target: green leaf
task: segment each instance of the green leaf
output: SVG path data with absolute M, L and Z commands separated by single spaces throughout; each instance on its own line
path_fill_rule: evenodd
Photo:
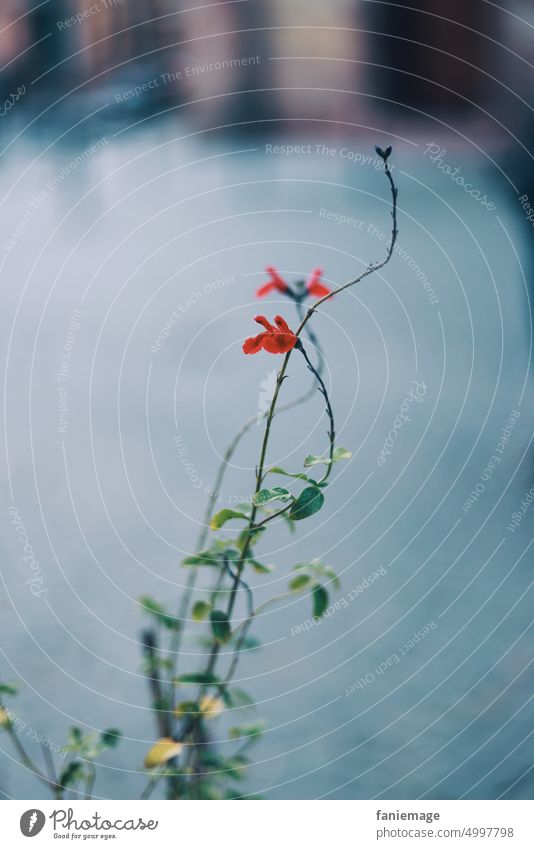
M 261 641 L 257 638 L 252 636 L 247 636 L 243 641 L 241 645 L 241 650 L 246 652 L 247 651 L 254 651 L 259 649 L 262 645 Z
M 329 599 L 328 593 L 324 587 L 320 585 L 316 585 L 312 590 L 313 612 L 313 617 L 321 617 L 327 608 L 328 607 Z
M 213 782 L 207 781 L 202 781 L 196 785 L 194 792 L 195 794 L 194 798 L 205 801 L 213 801 L 222 800 L 222 793 Z
M 340 583 L 338 576 L 330 567 L 325 565 L 319 560 L 314 560 L 308 562 L 300 563 L 294 566 L 293 570 L 298 571 L 302 570 L 311 576 L 316 579 L 326 579 L 331 582 L 336 589 L 339 589 Z
M 82 730 L 78 727 L 71 727 L 69 733 L 69 745 L 79 747 L 83 742 L 83 735 Z
M 244 690 L 237 688 L 233 688 L 224 692 L 223 696 L 228 707 L 235 709 L 251 709 L 255 708 L 255 703 L 251 696 Z
M 286 511 L 285 513 L 281 514 L 281 517 L 287 525 L 290 533 L 294 533 L 295 529 L 295 522 L 290 517 Z
M 173 616 L 167 613 L 161 604 L 160 604 L 150 596 L 144 596 L 139 599 L 139 604 L 145 609 L 147 613 L 155 618 L 168 629 L 176 629 L 178 626 L 178 620 Z
M 303 574 L 295 577 L 289 583 L 289 589 L 293 592 L 298 592 L 307 587 L 308 587 L 312 580 L 312 578 L 308 575 Z
M 13 683 L 0 683 L 0 694 L 3 695 L 13 696 L 17 695 L 18 691 L 18 686 Z
M 288 477 L 300 479 L 311 483 L 316 484 L 316 482 L 303 473 L 291 473 L 280 467 L 276 466 L 268 469 L 268 473 L 278 474 L 283 475 Z
M 234 789 L 228 788 L 230 789 L 225 790 L 224 795 L 224 800 L 239 800 L 243 799 L 243 794 Z
M 251 565 L 255 572 L 262 574 L 265 573 L 271 573 L 274 567 L 271 565 L 265 565 L 253 558 L 248 558 L 247 562 Z
M 220 562 L 216 553 L 212 550 L 205 550 L 189 556 L 188 556 L 182 560 L 182 566 L 219 566 Z
M 307 518 L 320 510 L 324 502 L 324 495 L 315 485 L 304 489 L 291 507 L 289 512 L 289 516 L 292 520 L 297 521 Z
M 84 777 L 84 771 L 83 764 L 79 761 L 72 761 L 62 772 L 59 778 L 59 784 L 65 788 L 69 788 Z
M 186 673 L 176 677 L 175 682 L 177 684 L 214 684 L 218 683 L 218 678 L 212 674 L 202 673 Z
M 101 735 L 101 743 L 108 748 L 115 748 L 119 743 L 123 733 L 119 730 L 114 728 L 110 728 L 103 731 Z
M 210 620 L 213 633 L 218 642 L 223 643 L 227 642 L 231 636 L 231 627 L 230 622 L 226 613 L 219 610 L 212 610 L 210 613 Z
M 243 794 L 239 792 L 234 788 L 230 788 L 224 792 L 224 800 L 252 800 L 258 801 L 264 798 L 258 795 L 247 794 Z
M 190 700 L 180 702 L 174 709 L 174 714 L 177 718 L 181 719 L 185 717 L 195 716 L 199 714 L 200 710 L 198 702 Z
M 292 497 L 289 491 L 281 487 L 274 487 L 269 489 L 261 489 L 254 497 L 253 501 L 255 505 L 260 506 L 277 500 L 286 501 Z
M 225 758 L 213 752 L 206 751 L 202 755 L 202 765 L 208 773 L 223 773 L 220 778 L 230 777 L 237 781 L 241 780 L 245 777 L 244 771 L 250 764 L 248 759 L 238 755 L 229 758 Z
M 248 760 L 240 757 L 236 757 L 225 760 L 223 768 L 225 775 L 237 781 L 242 781 L 245 777 L 245 771 L 249 764 Z
M 232 562 L 236 563 L 241 560 L 241 552 L 237 549 L 233 547 L 228 547 L 224 549 L 223 554 L 224 558 Z
M 241 754 L 235 754 L 230 760 L 234 766 L 238 766 L 247 767 L 251 765 L 250 759 L 245 756 Z
M 264 527 L 247 528 L 242 531 L 239 535 L 238 539 L 238 543 L 241 548 L 248 539 L 249 542 L 249 546 L 253 546 L 255 543 L 265 531 L 267 527 L 263 526 Z
M 199 622 L 204 621 L 208 614 L 211 609 L 211 605 L 207 601 L 198 600 L 194 605 L 192 609 L 192 617 L 194 621 Z
M 309 455 L 304 459 L 304 467 L 310 467 L 321 464 L 329 465 L 343 460 L 349 460 L 352 456 L 352 452 L 342 447 L 335 447 L 331 461 L 330 457 Z
M 249 517 L 248 515 L 240 511 L 236 511 L 228 508 L 223 509 L 213 516 L 210 523 L 210 528 L 213 530 L 220 530 L 230 519 L 243 519 L 248 521 Z
M 351 459 L 353 455 L 351 451 L 345 448 L 339 446 L 335 448 L 333 455 L 333 462 L 338 462 Z
M 248 725 L 230 728 L 228 733 L 230 739 L 234 739 L 245 738 L 252 739 L 261 735 L 265 731 L 265 726 L 261 723 L 257 723 L 252 725 Z

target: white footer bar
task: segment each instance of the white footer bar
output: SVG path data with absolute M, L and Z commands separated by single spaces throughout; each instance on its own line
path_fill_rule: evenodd
M 388 847 L 409 847 L 413 849 L 452 849 L 456 847 L 492 847 L 496 849 L 534 849 L 534 803 L 530 801 L 401 801 L 272 801 L 214 802 L 132 801 L 91 801 L 51 802 L 5 801 L 0 803 L 1 845 L 7 847 L 34 845 L 38 847 L 67 844 L 132 847 L 184 847 L 188 849 L 293 849 L 306 849 Z M 35 844 L 27 843 L 34 836 Z

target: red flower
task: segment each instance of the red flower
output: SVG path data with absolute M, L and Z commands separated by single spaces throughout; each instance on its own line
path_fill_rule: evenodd
M 256 295 L 258 297 L 263 297 L 273 291 L 277 291 L 281 293 L 286 293 L 289 289 L 288 285 L 285 282 L 280 276 L 275 268 L 270 266 L 265 269 L 269 275 L 271 280 L 263 285 L 257 290 Z
M 243 345 L 243 350 L 245 354 L 253 354 L 259 352 L 262 348 L 266 351 L 273 354 L 286 353 L 295 347 L 298 340 L 297 336 L 289 327 L 286 322 L 281 316 L 277 315 L 274 319 L 276 327 L 271 324 L 264 316 L 256 316 L 255 321 L 264 327 L 266 330 L 255 337 L 251 337 L 246 340 Z
M 309 294 L 315 297 L 323 297 L 331 293 L 332 290 L 319 281 L 323 273 L 321 268 L 316 268 L 312 273 L 306 287 Z

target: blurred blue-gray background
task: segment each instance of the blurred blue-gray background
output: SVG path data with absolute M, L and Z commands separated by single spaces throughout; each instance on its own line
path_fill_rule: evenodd
M 178 563 L 194 547 L 218 460 L 243 419 L 255 413 L 279 360 L 264 353 L 245 359 L 240 349 L 258 311 L 296 323 L 291 304 L 280 295 L 258 304 L 254 294 L 272 264 L 291 282 L 321 266 L 329 286 L 344 282 L 384 255 L 391 228 L 389 190 L 373 147 L 392 145 L 393 174 L 399 189 L 399 240 L 391 261 L 382 271 L 325 305 L 313 319 L 322 343 L 340 441 L 354 456 L 335 471 L 323 511 L 292 534 L 280 523 L 257 550 L 263 561 L 277 563 L 273 574 L 248 576 L 259 603 L 285 588 L 292 565 L 319 556 L 341 575 L 338 610 L 315 627 L 298 628 L 310 618 L 310 598 L 297 596 L 267 610 L 254 625 L 263 648 L 244 654 L 236 682 L 254 695 L 268 730 L 255 749 L 247 791 L 271 798 L 531 798 L 532 792 L 532 388 L 530 383 L 532 271 L 532 9 L 517 0 L 505 11 L 486 1 L 395 4 L 361 0 L 199 3 L 193 8 L 176 0 L 4 1 L 0 13 L 1 350 L 3 381 L 0 678 L 23 685 L 9 706 L 26 724 L 26 744 L 41 758 L 32 730 L 61 745 L 71 724 L 88 730 L 119 726 L 126 738 L 99 770 L 96 796 L 135 799 L 146 784 L 141 763 L 156 736 L 139 644 L 144 621 L 137 599 L 146 593 L 177 609 L 187 575 Z M 324 451 L 327 424 L 320 396 L 275 420 L 268 462 L 299 469 L 306 454 Z M 251 493 L 261 428 L 253 426 L 236 455 L 220 496 L 221 506 L 234 506 Z M 3 735 L 0 739 L 0 789 L 5 798 L 39 798 L 44 791 Z M 303 364 L 293 357 L 283 394 L 288 399 L 310 383 Z M 179 667 L 186 672 L 198 663 L 197 626 L 190 628 Z M 410 409 L 384 462 L 378 460 L 406 397 Z M 23 559 L 22 532 L 38 567 Z

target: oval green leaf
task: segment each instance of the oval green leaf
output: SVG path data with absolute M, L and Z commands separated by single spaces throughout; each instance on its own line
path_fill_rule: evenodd
M 280 487 L 274 487 L 269 489 L 262 489 L 255 495 L 253 500 L 255 505 L 258 506 L 266 504 L 277 500 L 286 501 L 291 498 L 291 495 L 287 489 Z
M 198 600 L 194 605 L 192 609 L 192 617 L 195 622 L 200 622 L 205 620 L 212 606 L 206 601 Z
M 310 467 L 321 464 L 328 465 L 345 460 L 349 460 L 352 456 L 352 452 L 340 446 L 334 449 L 332 460 L 330 460 L 330 457 L 309 455 L 304 459 L 304 467 Z
M 236 511 L 231 509 L 225 508 L 213 516 L 210 523 L 210 528 L 213 530 L 220 530 L 230 519 L 244 519 L 248 522 L 249 516 L 240 511 Z
M 324 613 L 328 606 L 329 598 L 328 593 L 324 587 L 320 585 L 316 585 L 312 591 L 313 613 L 313 617 L 321 617 Z
M 298 592 L 305 588 L 309 586 L 312 580 L 310 576 L 305 574 L 301 574 L 292 579 L 289 583 L 289 589 L 293 592 Z
M 320 489 L 315 486 L 311 486 L 304 489 L 291 507 L 288 515 L 291 520 L 298 521 L 307 518 L 320 510 L 324 503 L 324 496 Z
M 219 610 L 212 610 L 210 613 L 210 619 L 212 631 L 218 642 L 223 643 L 227 642 L 231 636 L 231 627 L 230 622 L 226 613 Z

